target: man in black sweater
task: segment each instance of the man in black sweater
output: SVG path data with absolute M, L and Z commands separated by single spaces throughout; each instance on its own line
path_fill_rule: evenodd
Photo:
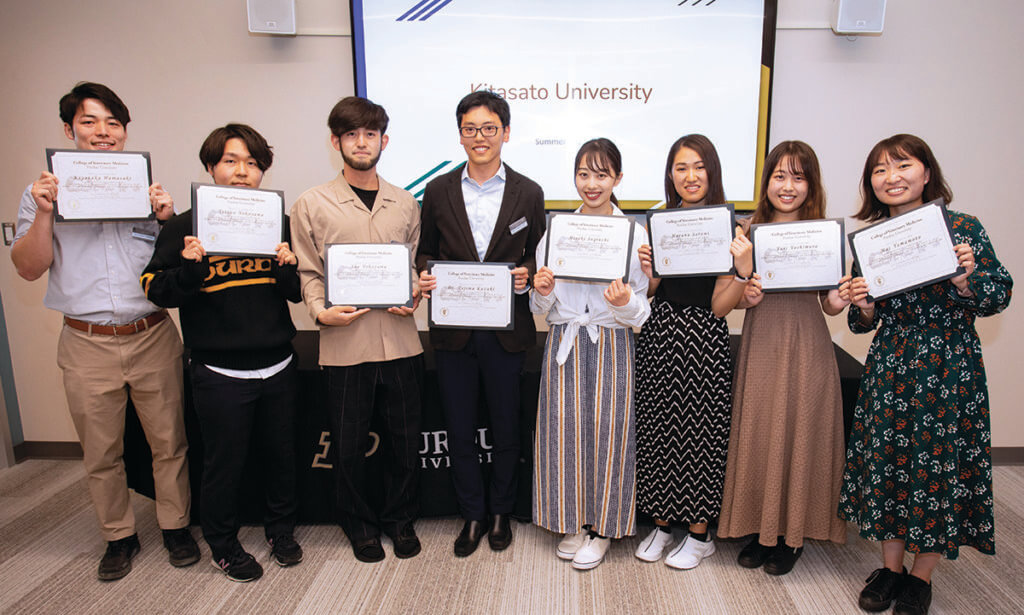
M 274 560 L 280 567 L 300 563 L 303 553 L 293 536 L 297 506 L 294 440 L 296 381 L 294 352 L 290 341 L 296 333 L 286 301 L 300 301 L 297 260 L 285 241 L 276 245 L 276 258 L 256 256 L 208 256 L 199 239 L 192 235 L 193 213 L 191 209 L 169 220 L 160 232 L 152 259 L 140 278 L 148 299 L 159 307 L 179 307 L 184 343 L 191 351 L 189 365 L 194 401 L 204 440 L 204 465 L 201 490 L 201 526 L 212 553 L 213 565 L 234 581 L 249 581 L 262 577 L 263 569 L 238 541 L 237 501 L 245 460 L 252 439 L 262 459 L 266 500 L 265 533 Z M 199 158 L 216 184 L 258 188 L 273 157 L 270 146 L 259 133 L 247 125 L 229 124 L 210 133 L 201 148 Z

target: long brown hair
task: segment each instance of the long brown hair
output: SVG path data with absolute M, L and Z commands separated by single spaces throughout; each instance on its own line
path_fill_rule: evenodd
M 798 212 L 800 220 L 821 219 L 825 216 L 826 200 L 818 159 L 813 149 L 805 142 L 794 140 L 781 142 L 771 150 L 765 161 L 760 186 L 760 197 L 751 221 L 752 225 L 771 222 L 774 216 L 774 208 L 768 200 L 767 189 L 776 168 L 785 160 L 789 172 L 803 175 L 808 186 L 807 197 Z
M 677 193 L 672 175 L 674 159 L 680 149 L 684 147 L 691 149 L 697 153 L 705 166 L 705 171 L 708 177 L 708 187 L 704 203 L 710 205 L 716 205 L 725 203 L 724 189 L 722 179 L 721 163 L 715 147 L 708 137 L 701 134 L 688 134 L 678 139 L 670 148 L 666 162 L 665 177 L 665 201 L 668 209 L 680 207 L 682 197 Z
M 921 162 L 929 172 L 929 181 L 925 184 L 922 196 L 923 202 L 929 202 L 941 197 L 947 205 L 953 200 L 952 191 L 943 176 L 939 164 L 927 143 L 917 136 L 906 134 L 896 134 L 877 143 L 868 154 L 863 171 L 861 185 L 862 206 L 854 217 L 869 222 L 890 217 L 889 207 L 881 202 L 875 194 L 871 181 L 873 169 L 886 157 L 899 161 L 914 158 Z

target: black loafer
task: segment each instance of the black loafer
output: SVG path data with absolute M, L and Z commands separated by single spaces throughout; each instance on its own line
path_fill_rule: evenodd
M 802 553 L 803 548 L 794 548 L 787 546 L 783 541 L 773 549 L 764 565 L 764 571 L 768 574 L 778 576 L 787 574 L 791 571 Z
M 878 612 L 887 610 L 902 588 L 907 572 L 905 566 L 900 574 L 883 567 L 872 572 L 866 580 L 866 585 L 860 593 L 858 604 L 861 609 L 871 612 Z
M 759 542 L 759 537 L 755 536 L 753 540 L 746 545 L 740 552 L 737 561 L 739 565 L 746 568 L 755 569 L 760 567 L 766 562 L 775 547 L 761 545 Z
M 485 526 L 481 521 L 469 520 L 464 525 L 454 544 L 454 554 L 458 557 L 466 557 L 473 553 L 476 549 L 485 532 Z
M 395 556 L 402 559 L 410 558 L 418 555 L 421 551 L 421 544 L 415 532 L 413 525 L 409 523 L 402 528 L 397 535 L 392 537 Z
M 509 516 L 506 514 L 496 514 L 491 516 L 490 529 L 488 533 L 488 542 L 491 549 L 495 551 L 501 551 L 507 548 L 512 542 L 512 531 Z
M 373 563 L 381 561 L 386 557 L 379 537 L 374 536 L 353 541 L 352 546 L 354 554 L 357 560 L 368 563 Z
M 926 615 L 930 606 L 932 595 L 932 585 L 908 573 L 905 577 L 902 589 L 895 599 L 893 615 Z

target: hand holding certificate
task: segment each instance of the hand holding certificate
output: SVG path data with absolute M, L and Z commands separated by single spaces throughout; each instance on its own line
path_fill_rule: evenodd
M 337 305 L 361 308 L 379 308 L 400 306 L 413 307 L 411 256 L 409 246 L 402 244 L 328 244 L 325 248 L 325 305 L 329 307 Z
M 732 204 L 715 206 L 669 209 L 647 212 L 648 230 L 652 252 L 652 266 L 655 277 L 672 277 L 717 275 L 730 274 L 733 270 L 733 257 L 730 251 L 735 225 L 735 217 Z
M 841 218 L 751 225 L 751 232 L 754 254 L 754 269 L 760 276 L 761 286 L 765 292 L 837 289 L 845 269 L 845 245 L 843 239 L 844 222 Z
M 277 245 L 283 240 L 284 226 L 284 201 L 283 192 L 243 187 L 192 183 L 193 234 L 200 239 L 207 253 L 213 255 L 255 255 L 274 256 Z
M 463 328 L 509 330 L 513 329 L 513 276 L 509 273 L 514 267 L 514 263 L 487 263 L 428 261 L 428 269 L 436 280 L 436 285 L 431 292 L 429 300 L 429 325 L 433 328 Z
M 941 200 L 927 203 L 911 211 L 892 217 L 851 233 L 849 237 L 855 261 L 869 288 L 867 300 L 871 302 L 953 277 L 965 271 L 958 263 L 947 213 Z
M 46 148 L 48 169 L 57 178 L 59 185 L 55 207 L 55 221 L 60 222 L 87 221 L 140 220 L 155 218 L 149 196 L 149 187 L 151 183 L 150 159 L 148 152 L 65 150 Z
M 555 277 L 589 281 L 604 281 L 621 280 L 628 283 L 630 258 L 633 248 L 633 220 L 625 216 L 561 214 L 550 214 L 546 238 L 546 260 L 544 265 L 551 269 Z

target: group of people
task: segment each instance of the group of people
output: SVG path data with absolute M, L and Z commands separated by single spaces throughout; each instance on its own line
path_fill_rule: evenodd
M 497 94 L 478 90 L 460 100 L 455 116 L 467 163 L 427 184 L 422 203 L 377 175 L 376 164 L 388 144 L 386 111 L 368 100 L 347 96 L 332 109 L 327 122 L 344 167 L 334 180 L 304 192 L 290 209 L 290 226 L 274 257 L 209 256 L 193 232 L 191 210 L 174 216 L 173 200 L 158 182 L 149 188 L 155 222 L 53 223 L 59 180 L 45 171 L 23 194 L 12 257 L 20 275 L 31 281 L 50 271 L 45 305 L 65 314 L 58 352 L 71 413 L 81 440 L 91 493 L 107 548 L 97 571 L 101 580 L 122 578 L 139 548 L 121 459 L 125 398 L 130 394 L 153 452 L 158 520 L 172 565 L 189 566 L 201 557 L 191 533 L 181 396 L 182 344 L 165 308 L 178 307 L 204 449 L 201 526 L 215 566 L 236 582 L 259 578 L 263 567 L 239 544 L 237 498 L 246 452 L 255 445 L 264 464 L 265 532 L 273 562 L 290 567 L 303 559 L 294 535 L 296 504 L 294 433 L 296 382 L 289 302 L 304 302 L 320 331 L 319 358 L 327 384 L 338 521 L 360 562 L 385 559 L 381 533 L 389 537 L 397 558 L 414 557 L 422 549 L 415 531 L 423 351 L 412 313 L 437 285 L 428 261 L 513 262 L 514 312 L 511 331 L 431 328 L 455 491 L 464 523 L 453 545 L 455 556 L 470 556 L 485 536 L 494 551 L 510 546 L 517 480 L 532 480 L 534 523 L 561 536 L 555 553 L 583 571 L 600 565 L 613 539 L 635 534 L 638 513 L 655 521 L 634 555 L 689 570 L 716 551 L 712 535 L 749 539 L 737 563 L 778 576 L 792 571 L 807 539 L 845 542 L 847 520 L 865 537 L 882 543 L 883 566 L 870 575 L 858 601 L 864 610 L 925 613 L 931 600 L 931 574 L 942 554 L 953 560 L 963 544 L 994 553 L 988 397 L 975 318 L 999 312 L 1009 304 L 1012 282 L 976 218 L 949 210 L 960 275 L 875 302 L 856 267 L 828 292 L 764 292 L 753 262 L 748 225 L 824 218 L 825 198 L 817 156 L 805 142 L 786 141 L 773 148 L 765 162 L 754 216 L 736 227 L 731 249 L 734 275 L 658 278 L 644 229 L 636 224 L 627 279 L 603 283 L 557 278 L 545 264 L 544 191 L 500 159 L 510 135 L 510 106 Z M 378 309 L 327 305 L 323 254 L 328 243 L 395 243 L 412 247 L 413 305 Z M 882 220 L 952 194 L 927 143 L 912 135 L 896 135 L 877 143 L 864 164 L 860 221 Z M 59 102 L 65 133 L 80 150 L 122 150 L 130 115 L 121 100 L 105 86 L 82 82 Z M 671 145 L 664 169 L 667 208 L 725 204 L 720 157 L 708 137 L 690 133 Z M 274 156 L 264 137 L 247 125 L 229 124 L 213 131 L 200 148 L 200 162 L 216 184 L 258 187 Z M 623 216 L 613 191 L 623 178 L 623 161 L 616 144 L 601 137 L 582 144 L 572 169 L 583 215 Z M 853 332 L 877 331 L 867 359 L 848 447 L 844 437 L 839 376 L 825 316 L 845 311 Z M 549 330 L 544 347 L 532 477 L 519 477 L 520 376 L 526 351 L 537 340 L 533 314 L 546 316 Z M 390 464 L 381 505 L 368 502 L 364 451 L 374 413 L 379 411 Z M 494 445 L 486 478 L 478 458 L 475 420 L 482 394 Z M 734 368 L 725 316 L 734 309 L 747 310 Z M 902 567 L 905 551 L 915 554 L 911 571 Z

